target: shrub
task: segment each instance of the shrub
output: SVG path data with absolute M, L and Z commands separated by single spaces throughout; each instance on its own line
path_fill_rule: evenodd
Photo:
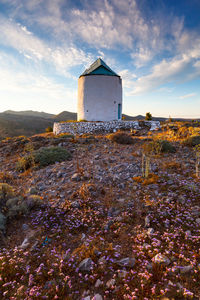
M 152 116 L 150 112 L 147 112 L 145 118 L 145 120 L 149 121 L 152 120 Z
M 70 139 L 74 139 L 74 135 L 69 133 L 61 133 L 63 134 L 59 134 L 56 138 L 63 138 Z
M 16 165 L 16 170 L 19 171 L 23 171 L 27 170 L 34 165 L 34 159 L 32 154 L 26 154 L 25 156 L 21 157 L 18 161 Z
M 132 144 L 133 142 L 133 141 L 132 137 L 128 134 L 124 132 L 117 132 L 112 134 L 111 134 L 107 136 L 107 138 L 114 142 L 118 143 L 119 144 Z
M 186 138 L 183 142 L 185 145 L 190 146 L 195 146 L 200 144 L 200 135 L 196 135 L 194 136 L 193 136 Z
M 166 153 L 172 153 L 176 152 L 176 149 L 169 141 L 165 140 L 152 140 L 154 141 L 147 143 L 149 144 L 145 144 L 144 148 L 144 152 L 147 153 L 155 154 Z
M 60 147 L 43 147 L 36 151 L 35 150 L 34 157 L 35 163 L 39 165 L 40 167 L 44 167 L 48 165 L 53 164 L 56 162 L 60 162 L 68 159 L 71 158 L 71 155 L 67 150 Z
M 14 197 L 14 191 L 12 187 L 6 183 L 0 183 L 0 207 L 3 208 L 4 208 L 6 201 L 11 198 Z
M 50 133 L 48 132 L 53 132 L 53 128 L 50 126 L 46 128 L 45 131 L 45 132 Z
M 24 171 L 33 166 L 36 165 L 40 167 L 44 167 L 55 163 L 55 162 L 59 162 L 67 160 L 71 158 L 71 155 L 67 150 L 60 147 L 43 147 L 26 155 L 19 160 L 16 167 L 18 171 Z
M 14 196 L 14 192 L 12 187 L 6 183 L 0 183 L 0 200 L 3 199 L 7 200 L 8 199 Z

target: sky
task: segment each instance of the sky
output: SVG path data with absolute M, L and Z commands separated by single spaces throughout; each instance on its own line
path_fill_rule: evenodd
M 57 114 L 63 111 L 77 112 L 77 97 L 78 77 L 100 56 L 110 68 L 122 77 L 123 91 L 123 113 L 134 116 L 140 114 L 145 115 L 148 111 L 154 116 L 200 118 L 200 0 L 0 0 L 0 112 L 10 109 L 18 111 L 23 110 L 34 110 Z

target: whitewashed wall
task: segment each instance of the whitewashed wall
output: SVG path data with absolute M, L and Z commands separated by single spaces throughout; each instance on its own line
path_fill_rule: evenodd
M 77 108 L 78 116 L 78 120 L 99 121 L 105 121 L 118 120 L 118 104 L 121 104 L 122 108 L 122 83 L 121 78 L 116 76 L 98 75 L 92 75 L 88 76 L 83 76 L 79 78 L 78 83 L 78 110 Z

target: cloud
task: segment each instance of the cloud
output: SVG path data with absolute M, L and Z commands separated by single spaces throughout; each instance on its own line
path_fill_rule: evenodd
M 40 39 L 31 32 L 26 27 L 12 21 L 6 19 L 0 15 L 0 25 L 1 29 L 0 44 L 11 47 L 16 50 L 27 58 L 35 61 L 35 63 L 42 62 L 46 62 L 55 67 L 57 71 L 61 73 L 66 76 L 70 76 L 68 70 L 74 66 L 81 65 L 87 65 L 93 61 L 93 58 L 91 54 L 87 54 L 82 50 L 77 48 L 72 44 L 68 47 L 64 45 L 62 46 L 53 46 L 52 44 Z
M 187 94 L 179 97 L 181 99 L 185 99 L 190 98 L 196 96 L 196 93 L 189 93 L 191 94 Z
M 132 88 L 133 86 L 133 81 L 137 76 L 133 73 L 128 70 L 128 69 L 124 69 L 126 70 L 123 70 L 118 73 L 121 77 L 123 82 L 123 87 L 128 88 Z
M 151 14 L 150 19 L 146 16 L 141 7 L 136 0 L 101 0 L 85 1 L 81 3 L 81 8 L 76 6 L 76 3 L 68 0 L 46 0 L 45 2 L 40 0 L 20 0 L 8 1 L 2 0 L 6 3 L 12 3 L 10 7 L 10 15 L 14 18 L 20 19 L 29 25 L 33 31 L 39 29 L 45 36 L 46 34 L 57 42 L 65 43 L 66 39 L 73 44 L 80 40 L 99 50 L 104 48 L 109 49 L 113 48 L 118 49 L 119 46 L 129 50 L 135 65 L 139 67 L 150 62 L 153 57 L 162 51 L 169 51 L 174 50 L 176 40 L 179 39 L 183 29 L 183 18 L 174 17 L 172 14 L 158 15 Z M 147 10 L 151 11 L 151 8 L 146 1 Z
M 25 67 L 24 68 L 19 64 L 17 60 L 13 60 L 11 56 L 0 53 L 0 79 L 1 77 L 0 87 L 1 111 L 5 106 L 5 110 L 10 105 L 11 108 L 17 106 L 16 103 L 23 108 L 23 107 L 32 108 L 36 109 L 41 107 L 42 110 L 48 109 L 53 112 L 58 107 L 60 112 L 61 107 L 67 107 L 69 110 L 74 111 L 76 106 L 77 92 L 75 88 L 71 87 L 67 87 L 67 84 L 58 83 L 55 79 L 47 77 L 41 74 L 41 73 Z M 46 107 L 48 102 L 48 108 Z
M 133 81 L 134 88 L 130 94 L 134 95 L 147 92 L 154 90 L 163 85 L 172 82 L 182 83 L 200 77 L 200 41 L 198 37 L 194 42 L 190 49 L 185 49 L 185 52 L 172 58 L 168 60 L 164 59 L 159 63 L 154 65 L 150 74 L 139 77 L 134 83 Z

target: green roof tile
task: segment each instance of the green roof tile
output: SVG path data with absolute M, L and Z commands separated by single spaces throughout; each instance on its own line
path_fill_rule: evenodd
M 89 68 L 85 70 L 83 74 L 80 75 L 81 78 L 81 76 L 94 75 L 104 75 L 113 76 L 117 76 L 119 77 L 111 68 L 107 66 L 105 62 L 100 58 L 98 58 Z

